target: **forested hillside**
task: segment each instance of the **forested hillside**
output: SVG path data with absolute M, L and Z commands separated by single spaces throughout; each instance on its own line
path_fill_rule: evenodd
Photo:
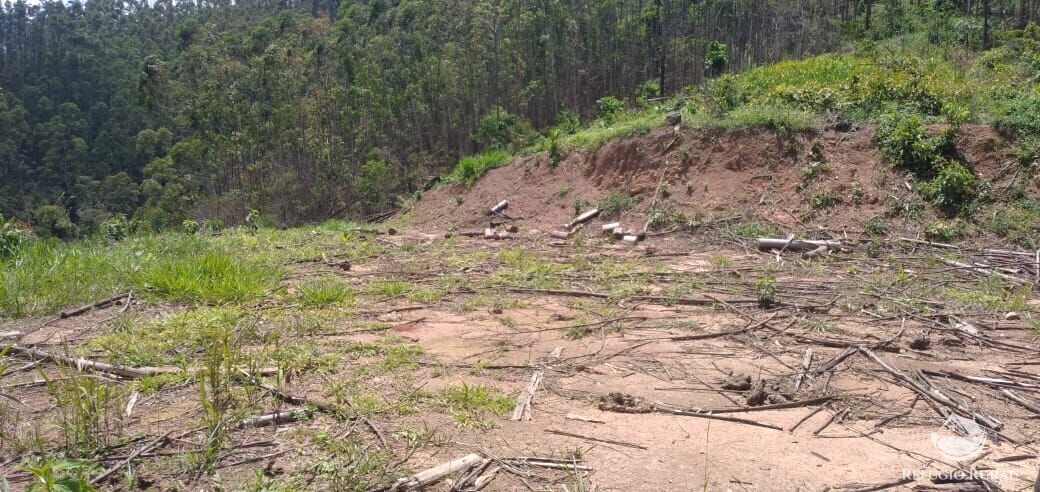
M 630 104 L 676 94 L 720 71 L 740 71 L 762 63 L 836 49 L 861 39 L 882 39 L 904 32 L 925 32 L 932 43 L 977 51 L 1001 42 L 1001 33 L 1024 26 L 1038 14 L 1036 0 L 939 1 L 801 0 L 766 2 L 748 0 L 556 1 L 438 1 L 188 2 L 94 2 L 5 3 L 0 10 L 0 213 L 32 223 L 41 234 L 74 237 L 129 218 L 151 228 L 180 227 L 185 219 L 241 222 L 252 208 L 258 220 L 285 224 L 338 216 L 359 217 L 393 208 L 396 194 L 411 192 L 452 166 L 460 156 L 500 145 L 516 149 L 538 142 L 537 132 L 561 122 L 571 128 L 600 112 L 599 99 L 611 95 Z

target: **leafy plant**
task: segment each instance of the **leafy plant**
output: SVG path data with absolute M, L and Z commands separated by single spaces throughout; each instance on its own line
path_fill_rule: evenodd
M 760 306 L 764 308 L 771 308 L 776 302 L 777 289 L 775 277 L 771 275 L 765 275 L 756 280 L 755 285 L 755 290 L 756 298 Z
M 621 213 L 634 207 L 640 201 L 639 197 L 629 195 L 625 193 L 616 190 L 601 198 L 597 208 L 603 217 L 615 217 Z
M 510 158 L 510 154 L 504 150 L 492 150 L 479 155 L 463 157 L 454 169 L 444 180 L 448 182 L 460 182 L 468 185 L 489 170 L 506 164 Z
M 43 459 L 39 464 L 26 466 L 23 468 L 33 476 L 32 480 L 26 487 L 26 492 L 91 492 L 96 489 L 89 483 L 88 478 L 95 468 L 90 462 L 49 457 Z
M 305 304 L 311 306 L 323 306 L 340 304 L 354 295 L 348 284 L 339 281 L 327 279 L 322 279 L 301 284 L 298 288 L 299 296 L 300 300 Z

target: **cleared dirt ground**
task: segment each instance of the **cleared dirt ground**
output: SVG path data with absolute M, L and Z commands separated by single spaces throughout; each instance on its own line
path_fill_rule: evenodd
M 902 182 L 875 165 L 858 171 L 865 188 L 862 202 L 845 210 L 805 214 L 814 208 L 793 198 L 776 199 L 792 179 L 775 167 L 775 182 L 727 205 L 702 197 L 704 186 L 691 185 L 691 198 L 674 175 L 662 180 L 673 184 L 669 196 L 657 191 L 661 173 L 644 176 L 639 205 L 617 216 L 630 228 L 641 229 L 654 195 L 661 210 L 702 210 L 698 220 L 663 225 L 637 246 L 599 235 L 599 225 L 616 217 L 599 217 L 566 241 L 547 238 L 546 231 L 573 217 L 572 197 L 545 205 L 563 186 L 593 202 L 618 180 L 596 185 L 596 171 L 573 156 L 551 172 L 568 173 L 574 179 L 522 178 L 524 162 L 493 172 L 453 205 L 451 188 L 439 189 L 418 205 L 396 234 L 315 232 L 287 237 L 270 246 L 289 252 L 319 241 L 323 254 L 283 262 L 287 271 L 277 296 L 248 307 L 246 354 L 268 346 L 303 353 L 270 377 L 242 364 L 216 372 L 235 382 L 223 388 L 230 403 L 219 427 L 212 423 L 207 404 L 217 397 L 195 378 L 173 375 L 138 387 L 131 377 L 9 354 L 2 387 L 8 400 L 3 424 L 6 480 L 17 490 L 34 478 L 14 465 L 33 451 L 33 440 L 53 443 L 62 438 L 57 424 L 64 407 L 55 403 L 54 383 L 85 373 L 115 387 L 134 388 L 111 400 L 112 435 L 97 472 L 114 465 L 119 469 L 101 482 L 106 489 L 387 490 L 399 478 L 476 452 L 486 461 L 479 474 L 456 473 L 430 487 L 431 490 L 470 490 L 475 482 L 487 479 L 486 490 L 1032 490 L 1039 465 L 1036 440 L 1040 437 L 1039 299 L 1031 287 L 1040 273 L 1032 252 L 987 251 L 986 246 L 930 244 L 901 236 L 914 233 L 920 224 L 900 222 L 883 236 L 862 234 L 863 224 L 882 208 L 880 196 L 904 194 Z M 16 343 L 57 354 L 75 353 L 104 359 L 91 341 L 96 336 L 137 336 L 134 327 L 185 313 L 187 306 L 122 302 L 67 319 L 47 318 L 12 322 L 3 328 L 23 331 Z M 755 235 L 791 233 L 842 242 L 842 250 L 813 254 L 755 249 Z M 484 210 L 504 197 L 520 203 L 510 207 L 520 231 L 498 241 L 459 234 L 489 222 Z M 347 300 L 304 303 L 298 293 L 316 281 L 346 283 L 356 295 Z M 307 414 L 273 426 L 241 427 L 240 422 L 272 412 L 307 408 Z M 859 161 L 832 159 L 833 176 L 811 186 L 832 187 L 847 183 Z M 529 410 L 519 421 L 510 419 L 533 375 L 539 375 Z M 859 144 L 836 133 L 825 137 L 827 150 Z M 645 137 L 666 145 L 674 138 L 669 128 Z M 758 181 L 745 168 L 733 189 Z M 541 179 L 539 186 L 502 185 L 514 179 Z M 864 160 L 876 159 L 876 151 L 860 148 Z M 532 198 L 526 190 L 541 189 L 547 196 Z

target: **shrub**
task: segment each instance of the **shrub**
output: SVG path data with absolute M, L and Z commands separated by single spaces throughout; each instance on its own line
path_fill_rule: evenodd
M 770 308 L 775 304 L 777 292 L 778 292 L 776 284 L 775 277 L 771 275 L 765 275 L 756 280 L 755 285 L 755 291 L 757 300 L 760 307 L 765 308 Z
M 487 171 L 505 164 L 510 160 L 510 154 L 504 150 L 492 150 L 481 154 L 471 156 L 463 157 L 454 169 L 445 179 L 447 182 L 461 182 L 468 185 Z
M 925 236 L 929 241 L 948 242 L 962 236 L 965 228 L 963 222 L 956 220 L 951 221 L 939 220 L 930 223 L 926 225 L 924 230 Z
M 661 94 L 661 88 L 658 82 L 654 80 L 648 80 L 639 85 L 636 89 L 635 94 L 636 101 L 641 105 L 646 105 L 650 99 L 658 98 Z
M 616 115 L 624 109 L 624 103 L 620 100 L 612 96 L 607 96 L 597 100 L 601 113 L 601 119 L 606 126 L 612 125 L 616 119 Z
M 640 201 L 639 197 L 632 196 L 618 191 L 614 191 L 600 199 L 597 209 L 598 208 L 604 217 L 614 217 L 621 213 L 634 207 Z
M 13 219 L 6 219 L 0 214 L 0 260 L 13 256 L 22 244 L 31 238 L 31 232 L 26 228 L 22 226 Z
M 200 224 L 196 221 L 189 219 L 187 219 L 182 222 L 181 231 L 186 234 L 192 235 L 197 233 L 200 228 Z
M 714 78 L 721 74 L 725 70 L 728 60 L 727 49 L 726 45 L 718 41 L 711 41 L 708 45 L 705 53 L 704 62 L 705 75 L 709 78 Z
M 501 107 L 495 106 L 481 119 L 475 139 L 487 148 L 492 149 L 513 149 L 520 148 L 528 144 L 536 134 L 530 124 L 518 116 L 510 113 Z
M 960 162 L 947 160 L 939 165 L 938 174 L 931 180 L 921 184 L 920 189 L 923 195 L 937 205 L 944 207 L 963 207 L 972 202 L 977 198 L 980 188 L 980 180 Z
M 131 220 L 124 214 L 114 214 L 100 225 L 100 232 L 105 239 L 116 241 L 124 239 L 133 234 L 137 226 L 137 221 Z
M 76 227 L 72 222 L 65 208 L 55 205 L 45 205 L 35 209 L 32 215 L 34 229 L 41 237 L 56 237 L 62 239 L 70 239 L 74 237 L 76 232 Z
M 916 173 L 927 173 L 931 171 L 934 154 L 934 146 L 926 136 L 919 118 L 914 115 L 898 112 L 885 114 L 879 120 L 877 130 L 877 137 L 882 155 L 892 163 Z

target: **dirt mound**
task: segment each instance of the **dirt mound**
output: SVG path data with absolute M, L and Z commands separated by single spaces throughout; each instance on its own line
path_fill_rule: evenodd
M 522 218 L 525 227 L 546 230 L 568 222 L 579 209 L 603 205 L 605 199 L 631 197 L 631 209 L 621 212 L 620 219 L 635 226 L 643 224 L 660 184 L 667 190 L 656 206 L 678 217 L 716 216 L 749 213 L 784 227 L 822 227 L 834 230 L 861 230 L 864 223 L 884 211 L 886 196 L 901 200 L 911 194 L 904 176 L 884 163 L 877 147 L 873 125 L 864 125 L 848 133 L 830 130 L 788 136 L 765 130 L 730 132 L 714 130 L 661 128 L 605 144 L 595 151 L 575 151 L 554 166 L 546 153 L 521 158 L 488 173 L 467 188 L 464 184 L 445 185 L 427 193 L 410 215 L 412 225 L 430 232 L 441 232 L 448 227 L 471 228 L 487 225 L 486 208 L 504 199 L 510 201 L 509 214 Z M 1007 161 L 1006 146 L 997 132 L 984 125 L 967 125 L 958 135 L 958 146 L 967 161 L 986 179 L 999 178 Z

